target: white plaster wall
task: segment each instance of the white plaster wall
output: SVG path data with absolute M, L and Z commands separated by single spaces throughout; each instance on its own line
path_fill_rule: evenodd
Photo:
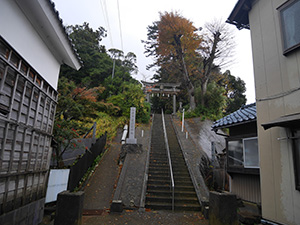
M 280 141 L 276 138 L 286 137 L 289 131 L 287 129 L 275 127 L 265 131 L 260 125 L 282 116 L 300 112 L 300 91 L 295 92 L 286 96 L 273 99 L 265 100 L 264 99 L 279 95 L 300 86 L 300 50 L 295 51 L 287 56 L 283 55 L 282 43 L 279 16 L 279 12 L 275 9 L 287 0 L 259 0 L 255 2 L 249 15 L 251 31 L 256 93 L 257 101 L 258 132 L 260 156 L 261 189 L 262 195 L 262 213 L 263 218 L 276 222 L 284 224 L 300 224 L 300 192 L 295 189 L 295 181 L 292 150 L 292 144 L 290 140 L 282 140 Z
M 53 55 L 35 30 L 27 19 L 14 0 L 1 0 L 0 11 L 0 34 L 28 63 L 55 89 L 57 89 L 58 77 L 60 68 L 60 64 Z

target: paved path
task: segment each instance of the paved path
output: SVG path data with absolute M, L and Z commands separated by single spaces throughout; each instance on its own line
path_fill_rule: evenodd
M 124 208 L 129 209 L 139 208 L 144 207 L 144 186 L 146 175 L 145 177 L 147 165 L 146 163 L 150 147 L 150 125 L 139 124 L 136 128 L 135 137 L 136 137 L 138 146 L 133 146 L 127 145 L 120 151 L 127 151 L 118 183 L 114 196 L 113 200 L 121 200 L 123 204 Z
M 111 201 L 113 196 L 114 190 L 118 177 L 120 169 L 118 163 L 118 159 L 121 147 L 121 143 L 120 143 L 122 132 L 118 132 L 117 136 L 113 141 L 109 149 L 102 158 L 95 171 L 84 189 L 85 194 L 84 201 L 84 210 L 102 210 L 109 209 Z
M 159 224 L 170 225 L 207 225 L 209 224 L 207 220 L 205 220 L 200 212 L 184 213 L 174 213 L 166 211 L 155 211 L 143 212 L 127 210 L 120 214 L 114 214 L 104 213 L 100 216 L 87 216 L 83 217 L 82 225 L 108 225 L 106 224 L 123 225 L 125 224 L 130 225 L 155 225 Z

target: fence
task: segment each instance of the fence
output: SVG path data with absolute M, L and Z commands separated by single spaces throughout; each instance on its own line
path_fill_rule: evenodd
M 84 138 L 77 139 L 73 139 L 74 142 L 80 143 L 82 143 L 75 146 L 77 147 L 74 148 L 70 147 L 64 152 L 62 156 L 63 160 L 63 164 L 66 166 L 70 166 L 71 165 L 77 160 L 78 156 L 79 156 L 85 153 L 86 149 L 90 149 L 93 144 L 95 144 L 96 140 L 96 130 L 97 124 L 95 121 L 93 125 L 90 129 L 83 137 Z M 92 138 L 86 138 L 89 134 L 92 130 L 93 132 Z M 53 164 L 51 165 L 54 165 L 54 163 L 52 160 Z
M 88 151 L 84 154 L 82 158 L 80 158 L 76 164 L 70 168 L 70 172 L 68 186 L 68 190 L 73 191 L 77 186 L 84 175 L 91 166 L 97 156 L 104 152 L 104 148 L 106 143 L 106 138 L 107 134 L 105 132 L 105 135 L 101 136 L 91 148 L 90 151 Z

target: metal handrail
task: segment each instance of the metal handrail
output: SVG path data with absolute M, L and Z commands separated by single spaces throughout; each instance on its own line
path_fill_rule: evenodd
M 95 121 L 94 124 L 92 126 L 83 137 L 84 140 L 93 129 L 93 134 L 92 138 L 95 138 L 96 134 L 96 128 L 97 124 Z
M 165 124 L 163 109 L 162 110 L 162 117 L 163 127 L 165 143 L 167 153 L 168 157 L 169 166 L 170 172 L 171 183 L 172 193 L 172 211 L 174 211 L 174 193 L 175 185 L 173 173 L 171 158 L 169 147 L 167 135 Z

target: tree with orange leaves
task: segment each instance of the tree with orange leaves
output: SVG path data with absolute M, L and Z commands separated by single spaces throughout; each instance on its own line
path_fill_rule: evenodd
M 196 55 L 196 51 L 202 40 L 192 22 L 179 15 L 176 11 L 171 13 L 165 12 L 164 14 L 160 13 L 160 21 L 153 22 L 153 26 L 148 26 L 148 40 L 144 42 L 147 56 L 155 56 L 155 63 L 149 66 L 150 67 L 158 66 L 159 70 L 158 69 L 159 76 L 153 78 L 158 78 L 162 81 L 167 81 L 182 82 L 182 85 L 187 89 L 189 96 L 190 107 L 193 111 L 195 107 L 194 90 L 194 86 L 190 79 L 191 73 L 190 62 Z
M 200 83 L 201 91 L 202 95 L 201 100 L 201 105 L 205 106 L 204 98 L 207 90 L 207 85 L 211 78 L 212 71 L 223 66 L 231 60 L 231 55 L 234 43 L 232 38 L 232 34 L 224 24 L 217 21 L 211 23 L 207 23 L 204 30 L 200 29 L 196 29 L 192 22 L 177 13 L 170 12 L 160 13 L 160 20 L 153 23 L 153 25 L 148 27 L 148 37 L 147 41 L 141 41 L 145 44 L 146 56 L 154 56 L 154 63 L 148 66 L 148 68 L 154 67 L 158 67 L 157 74 L 152 78 L 165 82 L 181 82 L 186 89 L 189 95 L 190 109 L 195 109 L 194 88 L 196 82 Z

